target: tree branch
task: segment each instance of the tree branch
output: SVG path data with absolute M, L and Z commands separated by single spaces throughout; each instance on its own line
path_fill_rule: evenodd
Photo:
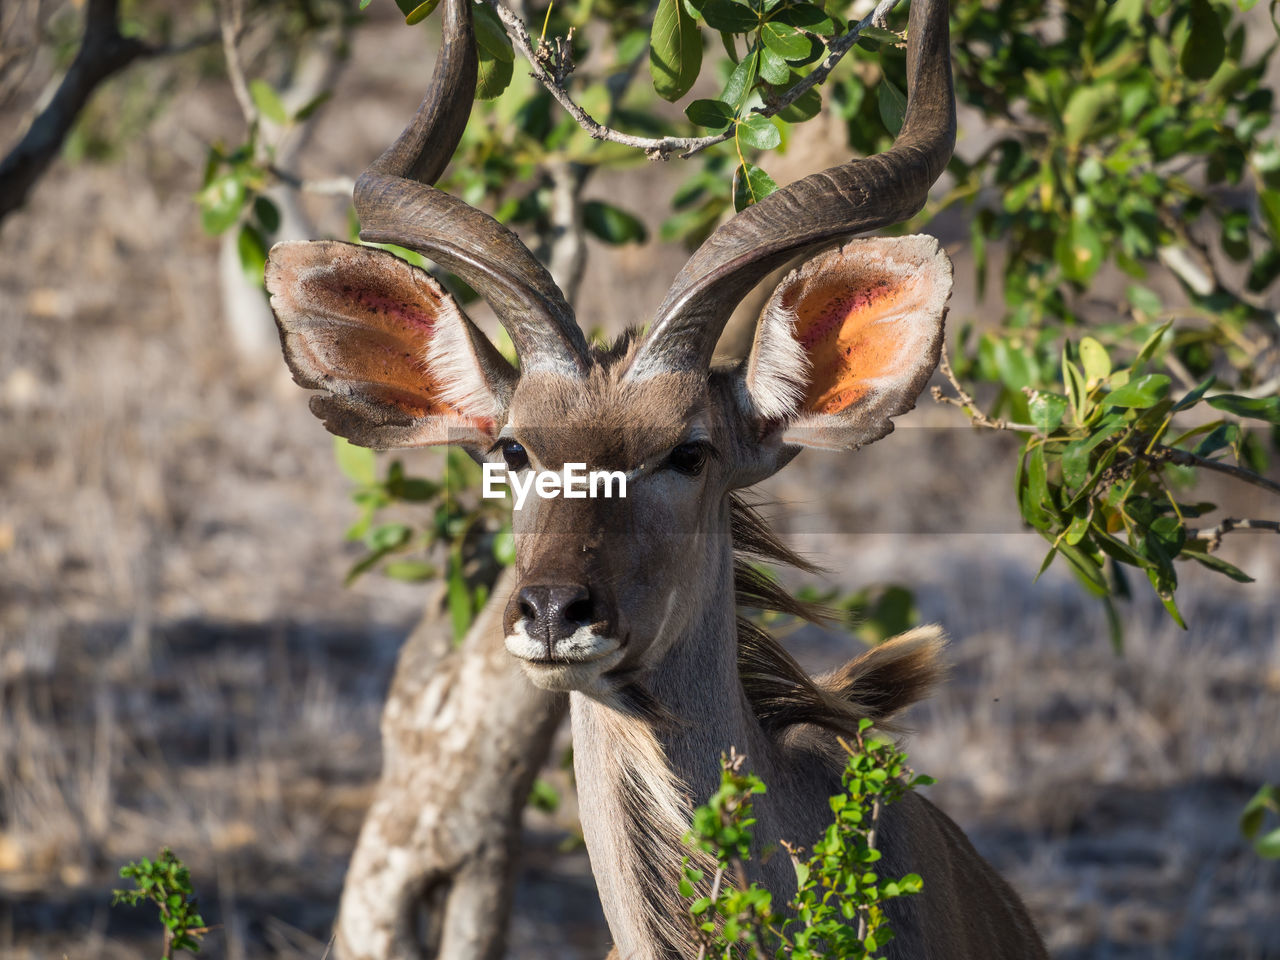
M 238 45 L 243 29 L 243 9 L 241 0 L 219 0 L 218 9 L 221 40 L 230 84 L 247 126 L 251 129 L 258 123 L 258 111 L 250 92 L 239 54 Z
M 526 26 L 520 17 L 500 0 L 486 0 L 496 12 L 513 44 L 530 63 L 531 73 L 592 138 L 642 150 L 652 159 L 667 159 L 674 153 L 685 159 L 707 148 L 733 138 L 734 125 L 722 133 L 699 137 L 676 137 L 646 138 L 623 133 L 599 122 L 573 100 L 565 85 L 573 66 L 542 40 L 535 49 Z M 828 45 L 827 55 L 819 66 L 768 105 L 753 111 L 767 117 L 773 116 L 792 104 L 802 95 L 823 81 L 869 25 L 884 26 L 886 15 L 902 0 L 881 0 L 872 12 Z
M 1259 487 L 1273 494 L 1280 495 L 1280 484 L 1247 469 L 1219 461 L 1208 459 L 1191 452 L 1158 444 L 1152 451 L 1140 455 L 1142 459 L 1154 464 L 1167 462 L 1183 466 L 1192 466 L 1220 473 Z
M 0 164 L 0 220 L 24 204 L 31 189 L 56 156 L 75 121 L 97 87 L 136 59 L 167 52 L 164 48 L 154 48 L 135 38 L 121 36 L 118 27 L 119 0 L 88 0 L 82 44 L 50 103 L 35 119 L 26 133 Z
M 301 192 L 310 193 L 320 196 L 344 196 L 349 198 L 354 191 L 355 181 L 351 177 L 337 176 L 324 179 L 306 179 L 291 171 L 282 168 L 274 163 L 267 167 L 271 174 L 287 187 Z
M 970 419 L 973 425 L 991 429 L 1028 433 L 1040 433 L 1033 425 L 1010 422 L 1003 419 L 992 419 L 982 412 L 974 399 L 960 384 L 950 365 L 945 345 L 940 352 L 939 370 L 947 379 L 958 398 L 947 396 L 941 387 L 934 386 L 930 392 L 935 402 L 955 406 L 962 410 Z
M 1280 534 L 1280 521 L 1274 521 L 1243 518 L 1227 518 L 1213 527 L 1202 530 L 1188 531 L 1188 540 L 1206 541 L 1205 552 L 1212 553 L 1220 546 L 1222 537 L 1229 533 L 1240 530 L 1266 531 Z

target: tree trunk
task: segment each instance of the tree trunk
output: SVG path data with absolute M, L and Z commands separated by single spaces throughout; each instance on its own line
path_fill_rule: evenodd
M 401 653 L 382 718 L 383 774 L 348 870 L 336 930 L 337 953 L 344 960 L 418 960 L 499 960 L 504 951 L 514 869 L 519 849 L 522 812 L 534 778 L 546 758 L 554 732 L 566 713 L 567 697 L 538 690 L 526 680 L 502 643 L 501 608 L 514 582 L 509 571 L 503 575 L 462 646 L 454 648 L 447 618 L 429 613 L 410 636 Z

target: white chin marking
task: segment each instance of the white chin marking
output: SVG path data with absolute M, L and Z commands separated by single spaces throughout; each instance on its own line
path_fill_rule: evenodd
M 526 675 L 534 685 L 543 689 L 561 691 L 588 690 L 598 686 L 602 674 L 616 666 L 624 656 L 618 638 L 597 635 L 590 627 L 581 627 L 570 636 L 556 643 L 550 653 L 545 642 L 529 636 L 523 622 L 518 622 L 513 632 L 505 636 L 505 645 L 509 653 L 518 658 Z

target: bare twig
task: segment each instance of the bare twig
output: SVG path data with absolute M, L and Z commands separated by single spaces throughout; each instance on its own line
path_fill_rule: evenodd
M 721 866 L 717 866 L 713 879 L 710 895 L 711 904 L 715 904 L 718 900 L 720 888 L 723 880 L 725 869 Z M 699 949 L 696 960 L 706 960 L 707 950 L 707 945 L 704 941 Z
M 965 412 L 975 426 L 999 430 L 1030 433 L 1040 433 L 1034 426 L 1007 421 L 1003 419 L 992 419 L 982 412 L 973 398 L 960 384 L 951 367 L 945 345 L 940 354 L 939 369 L 948 380 L 957 397 L 948 397 L 940 387 L 934 386 L 930 392 L 935 402 L 955 406 Z
M 35 118 L 23 137 L 0 163 L 0 220 L 23 204 L 31 189 L 58 154 L 75 121 L 98 86 L 137 59 L 181 53 L 208 41 L 201 36 L 180 45 L 152 46 L 137 38 L 121 36 L 118 26 L 119 0 L 87 0 L 84 36 L 80 49 L 50 102 Z
M 876 836 L 881 809 L 881 803 L 879 799 L 872 802 L 871 818 L 871 824 L 867 840 L 868 849 L 872 850 L 876 849 Z M 859 908 L 858 913 L 858 940 L 864 940 L 867 934 L 867 917 L 866 908 Z M 862 736 L 858 735 L 859 749 L 865 749 Z
M 355 183 L 354 178 L 339 176 L 322 179 L 305 179 L 293 172 L 273 164 L 268 166 L 269 172 L 282 183 L 295 190 L 322 196 L 341 196 L 350 197 L 353 192 Z
M 247 125 L 252 129 L 258 122 L 258 111 L 251 95 L 239 55 L 238 44 L 244 29 L 242 0 L 219 0 L 218 8 L 221 39 L 230 85 Z
M 1188 531 L 1188 540 L 1206 541 L 1205 552 L 1212 553 L 1219 547 L 1223 536 L 1229 533 L 1242 530 L 1268 532 L 1280 534 L 1280 521 L 1263 520 L 1244 518 L 1227 518 L 1213 527 L 1202 530 Z
M 513 44 L 529 62 L 532 74 L 592 138 L 642 150 L 651 158 L 664 160 L 673 155 L 687 158 L 711 146 L 732 139 L 734 126 L 721 133 L 700 137 L 678 137 L 646 138 L 623 133 L 599 122 L 574 101 L 565 86 L 573 66 L 566 61 L 561 47 L 552 48 L 541 41 L 535 50 L 524 21 L 500 0 L 485 0 L 493 7 Z M 816 85 L 822 83 L 839 61 L 854 44 L 863 30 L 872 25 L 882 26 L 888 14 L 901 0 L 881 0 L 871 13 L 829 44 L 827 55 L 819 66 L 785 92 L 780 98 L 754 111 L 769 118 L 783 110 Z

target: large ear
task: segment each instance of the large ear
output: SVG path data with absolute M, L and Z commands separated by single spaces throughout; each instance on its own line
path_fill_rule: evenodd
M 813 258 L 784 279 L 766 305 L 758 325 L 751 354 L 741 370 L 741 397 L 763 436 L 780 434 L 784 444 L 851 450 L 884 436 L 893 429 L 891 418 L 912 409 L 939 361 L 946 308 L 952 285 L 952 263 L 932 236 L 921 236 L 859 239 Z
M 336 241 L 282 242 L 271 249 L 266 269 L 266 281 L 286 360 L 298 385 L 325 392 L 312 398 L 310 407 L 330 431 L 363 446 L 382 448 L 452 443 L 470 447 L 489 446 L 495 438 L 518 375 L 432 276 L 383 250 Z

